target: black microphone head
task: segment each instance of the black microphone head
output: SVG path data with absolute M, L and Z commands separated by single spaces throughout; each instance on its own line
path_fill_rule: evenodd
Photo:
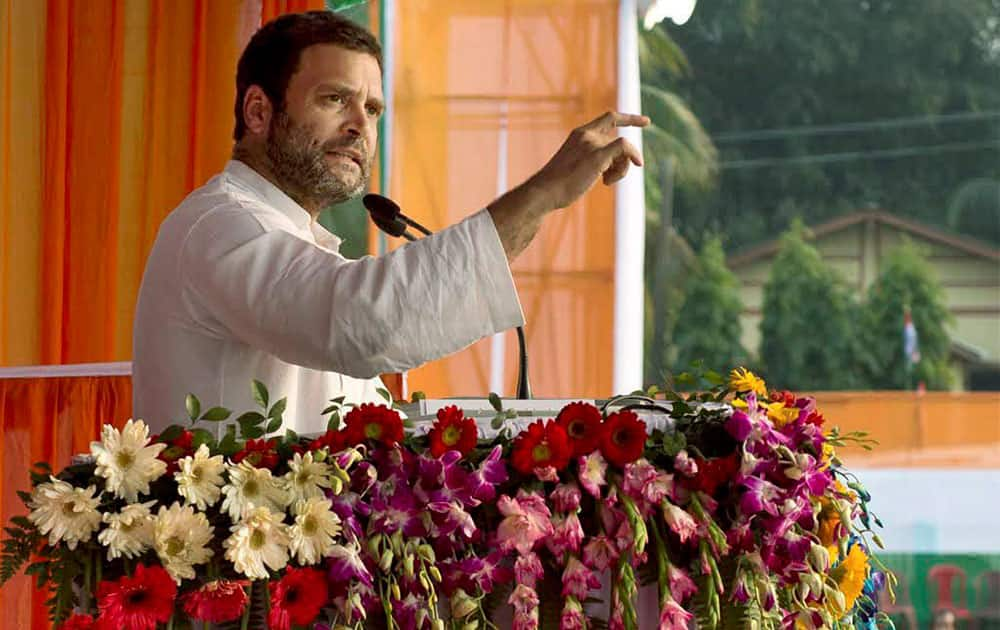
M 376 226 L 383 231 L 394 237 L 403 237 L 408 226 L 399 218 L 400 210 L 397 204 L 391 200 L 383 196 L 375 194 L 366 194 L 362 200 Z
M 399 206 L 389 198 L 373 193 L 365 194 L 362 200 L 369 213 L 390 219 L 397 219 L 401 213 Z

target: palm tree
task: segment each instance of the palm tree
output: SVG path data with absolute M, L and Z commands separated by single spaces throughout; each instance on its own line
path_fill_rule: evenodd
M 659 382 L 666 371 L 667 334 L 677 313 L 682 278 L 691 258 L 690 248 L 677 245 L 683 241 L 672 226 L 672 202 L 675 189 L 702 191 L 714 185 L 717 168 L 717 151 L 708 134 L 680 96 L 667 87 L 672 81 L 686 76 L 691 71 L 687 58 L 662 25 L 640 32 L 639 45 L 640 69 L 643 112 L 651 118 L 652 124 L 644 130 L 643 151 L 647 175 L 645 179 L 647 216 L 646 270 L 647 320 L 645 374 L 647 382 Z

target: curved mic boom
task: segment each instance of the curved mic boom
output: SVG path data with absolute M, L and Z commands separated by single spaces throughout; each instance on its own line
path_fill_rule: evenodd
M 371 193 L 365 195 L 362 200 L 376 226 L 384 232 L 394 237 L 403 237 L 410 241 L 417 240 L 407 229 L 407 225 L 426 235 L 431 235 L 430 230 L 402 214 L 398 205 L 389 198 L 376 194 Z M 524 332 L 522 326 L 516 328 L 518 338 L 519 356 L 519 371 L 517 385 L 517 398 L 524 400 L 531 399 L 532 395 L 528 379 L 528 359 Z

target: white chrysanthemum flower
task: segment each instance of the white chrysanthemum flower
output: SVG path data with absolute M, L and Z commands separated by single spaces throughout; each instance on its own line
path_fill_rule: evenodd
M 283 480 L 273 478 L 270 470 L 263 468 L 255 468 L 244 460 L 238 464 L 228 467 L 229 481 L 222 489 L 222 493 L 226 495 L 221 510 L 228 513 L 234 523 L 244 517 L 255 507 L 266 507 L 275 512 L 283 512 L 287 502 L 287 493 L 283 487 Z
M 330 466 L 323 462 L 315 461 L 312 453 L 308 452 L 303 455 L 298 453 L 288 463 L 290 471 L 284 476 L 286 488 L 289 494 L 289 499 L 292 503 L 318 497 L 324 497 L 324 490 L 333 488 L 332 472 Z
M 304 501 L 298 501 L 294 506 L 295 522 L 289 529 L 291 551 L 302 565 L 312 565 L 318 563 L 327 555 L 334 545 L 334 537 L 341 532 L 340 518 L 332 511 L 330 501 L 324 497 L 314 497 Z
M 232 535 L 224 541 L 226 559 L 232 562 L 236 571 L 252 579 L 265 579 L 270 577 L 264 565 L 277 572 L 287 566 L 289 540 L 287 526 L 281 523 L 282 514 L 276 514 L 265 506 L 253 507 L 243 520 L 231 528 Z
M 154 519 L 150 511 L 155 501 L 127 505 L 118 513 L 103 513 L 103 522 L 108 525 L 98 536 L 99 542 L 108 548 L 108 561 L 121 557 L 133 558 L 140 555 L 153 546 L 153 527 Z
M 166 464 L 156 458 L 167 445 L 160 443 L 149 445 L 148 428 L 144 422 L 129 419 L 121 431 L 110 425 L 104 425 L 102 429 L 102 440 L 98 442 L 91 442 L 90 449 L 96 460 L 97 466 L 94 473 L 106 479 L 107 488 L 130 503 L 136 503 L 139 493 L 149 493 L 149 483 L 162 475 L 166 470 Z
M 198 509 L 203 510 L 216 503 L 221 494 L 221 488 L 224 482 L 222 473 L 225 469 L 224 459 L 221 455 L 209 456 L 210 452 L 206 444 L 201 444 L 193 455 L 178 460 L 178 471 L 173 475 L 177 483 L 179 493 L 189 505 L 195 505 Z
M 101 523 L 101 515 L 97 508 L 100 502 L 99 496 L 95 496 L 96 487 L 78 488 L 66 482 L 50 476 L 51 481 L 40 484 L 33 490 L 29 506 L 31 510 L 28 519 L 36 525 L 41 533 L 49 536 L 49 544 L 54 546 L 62 542 L 71 550 L 75 549 L 79 542 L 88 542 Z
M 191 579 L 195 577 L 194 565 L 205 564 L 214 553 L 208 546 L 213 537 L 213 530 L 204 514 L 196 511 L 190 506 L 183 506 L 178 502 L 174 502 L 168 509 L 161 506 L 155 519 L 154 542 L 156 551 L 163 566 L 178 584 L 184 579 Z

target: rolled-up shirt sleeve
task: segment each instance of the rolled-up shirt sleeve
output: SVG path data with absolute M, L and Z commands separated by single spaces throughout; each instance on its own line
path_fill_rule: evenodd
M 406 370 L 459 350 L 485 336 L 524 324 L 522 312 L 504 250 L 490 215 L 484 210 L 427 238 L 403 246 L 387 255 L 351 260 L 284 229 L 266 229 L 247 208 L 237 206 L 213 210 L 195 223 L 185 240 L 177 267 L 188 312 L 207 326 L 294 364 L 366 379 L 382 373 Z

